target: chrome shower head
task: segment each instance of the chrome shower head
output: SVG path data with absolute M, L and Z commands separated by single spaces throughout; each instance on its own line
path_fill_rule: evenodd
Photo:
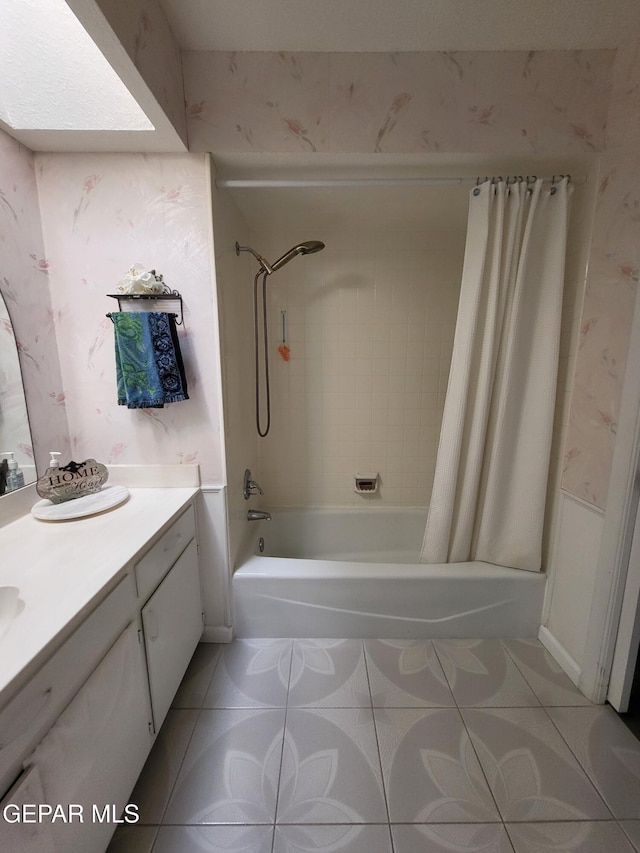
M 293 258 L 299 254 L 311 254 L 324 249 L 325 244 L 319 241 L 309 241 L 299 244 L 292 248 L 280 258 L 271 265 L 271 271 L 275 272 L 287 263 Z
M 241 246 L 236 242 L 235 246 L 237 256 L 243 251 L 251 253 L 256 259 L 265 273 L 269 275 L 275 272 L 299 254 L 311 254 L 319 251 L 325 248 L 325 244 L 319 241 L 308 241 L 297 245 L 287 252 L 272 264 L 270 264 L 260 255 L 250 247 L 246 246 Z

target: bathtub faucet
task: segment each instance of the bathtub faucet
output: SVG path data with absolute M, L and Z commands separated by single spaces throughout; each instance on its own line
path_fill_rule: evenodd
M 250 509 L 247 513 L 247 521 L 255 521 L 262 520 L 271 521 L 271 514 L 265 511 Z

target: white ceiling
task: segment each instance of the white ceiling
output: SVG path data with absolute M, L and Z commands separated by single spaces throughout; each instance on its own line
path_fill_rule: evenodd
M 279 51 L 422 51 L 616 48 L 630 32 L 640 32 L 640 0 L 160 0 L 182 50 Z

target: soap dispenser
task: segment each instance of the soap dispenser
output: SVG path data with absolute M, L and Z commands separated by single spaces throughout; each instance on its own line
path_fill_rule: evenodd
M 13 452 L 4 452 L 3 455 L 7 457 L 8 469 L 6 480 L 6 491 L 9 492 L 22 488 L 25 484 L 24 475 L 18 468 L 18 462 L 13 457 Z
M 48 467 L 49 469 L 54 468 L 58 468 L 60 463 L 58 458 L 62 453 L 55 451 L 50 451 L 50 459 Z

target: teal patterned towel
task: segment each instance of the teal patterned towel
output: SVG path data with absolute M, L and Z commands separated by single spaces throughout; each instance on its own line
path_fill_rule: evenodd
M 115 351 L 118 404 L 133 408 L 162 408 L 165 404 L 189 399 L 176 328 L 174 315 L 163 312 L 115 312 L 111 314 L 115 331 Z

